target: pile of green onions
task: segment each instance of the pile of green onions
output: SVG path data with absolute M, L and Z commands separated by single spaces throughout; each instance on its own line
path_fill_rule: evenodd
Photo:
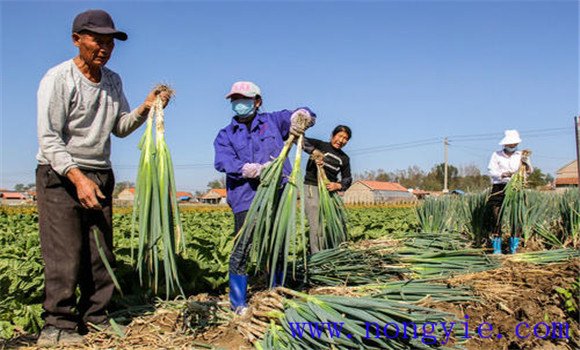
M 284 300 L 284 311 L 274 311 L 269 313 L 271 320 L 269 330 L 262 341 L 256 344 L 256 348 L 261 350 L 280 349 L 430 349 L 434 346 L 441 349 L 452 348 L 446 347 L 448 338 L 444 335 L 442 329 L 431 329 L 433 323 L 456 321 L 456 317 L 451 314 L 414 304 L 367 297 L 352 297 L 321 295 L 310 295 L 284 288 L 277 289 L 292 297 Z M 450 337 L 463 335 L 464 329 L 454 327 Z M 340 337 L 337 333 L 335 326 L 333 330 L 328 330 L 328 322 L 340 325 Z M 292 336 L 300 325 L 304 325 L 302 336 Z M 429 339 L 433 344 L 424 343 L 425 329 L 430 330 Z M 378 330 L 380 337 L 375 336 Z M 374 328 L 374 324 L 378 325 L 378 329 Z M 385 328 L 388 337 L 384 334 Z M 389 328 L 384 326 L 390 324 Z

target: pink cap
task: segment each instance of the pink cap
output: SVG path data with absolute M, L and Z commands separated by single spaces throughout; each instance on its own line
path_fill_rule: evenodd
M 252 82 L 244 81 L 238 81 L 233 84 L 230 92 L 226 95 L 226 99 L 231 97 L 233 95 L 238 94 L 246 97 L 253 98 L 258 95 L 262 95 L 260 89 L 257 85 Z

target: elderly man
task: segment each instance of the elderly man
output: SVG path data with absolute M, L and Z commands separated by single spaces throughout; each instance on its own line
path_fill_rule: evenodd
M 38 346 L 71 345 L 84 341 L 80 334 L 86 323 L 103 324 L 107 321 L 106 308 L 113 294 L 114 285 L 98 252 L 96 240 L 97 238 L 109 263 L 114 264 L 112 233 L 112 196 L 114 180 L 110 159 L 110 134 L 120 137 L 126 137 L 143 123 L 158 94 L 166 105 L 170 95 L 152 90 L 139 107 L 131 111 L 124 95 L 119 75 L 105 67 L 112 54 L 116 40 L 127 40 L 127 34 L 116 29 L 109 14 L 101 10 L 89 10 L 75 17 L 72 28 L 72 42 L 78 49 L 79 55 L 50 69 L 42 79 L 38 92 L 38 130 L 39 150 L 37 156 L 36 185 L 37 191 L 41 250 L 45 265 L 45 299 L 43 304 L 45 325 L 38 340 Z M 77 285 L 81 291 L 78 301 L 75 292 Z

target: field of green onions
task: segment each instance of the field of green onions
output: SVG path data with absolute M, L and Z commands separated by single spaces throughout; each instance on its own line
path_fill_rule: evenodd
M 243 346 L 261 349 L 339 349 L 360 348 L 417 349 L 421 348 L 460 349 L 507 348 L 520 340 L 507 337 L 501 343 L 466 341 L 457 334 L 451 334 L 445 343 L 424 344 L 416 339 L 364 339 L 364 321 L 391 322 L 399 325 L 411 321 L 420 326 L 432 322 L 461 322 L 464 312 L 492 322 L 539 321 L 527 318 L 539 317 L 548 320 L 570 320 L 574 340 L 554 341 L 553 345 L 563 349 L 578 349 L 578 297 L 580 290 L 579 274 L 580 196 L 577 190 L 557 194 L 528 191 L 519 209 L 525 243 L 517 255 L 493 256 L 487 246 L 487 215 L 485 203 L 488 193 L 483 193 L 427 199 L 416 206 L 347 207 L 348 235 L 346 242 L 303 259 L 304 252 L 300 251 L 293 257 L 287 275 L 285 288 L 268 291 L 268 275 L 257 274 L 251 291 L 250 312 L 240 320 L 227 309 L 227 276 L 229 253 L 234 246 L 233 218 L 227 207 L 180 207 L 180 217 L 184 249 L 175 257 L 182 295 L 157 293 L 140 282 L 136 263 L 131 256 L 131 250 L 138 246 L 138 237 L 133 234 L 132 208 L 116 208 L 114 219 L 115 250 L 117 258 L 115 274 L 122 292 L 115 295 L 112 307 L 113 315 L 120 324 L 151 324 L 153 336 L 144 339 L 144 327 L 135 333 L 108 335 L 90 339 L 92 348 L 127 348 L 137 346 L 162 346 L 161 341 L 204 348 L 227 349 Z M 37 216 L 35 208 L 0 208 L 0 335 L 3 340 L 37 332 L 42 325 L 40 318 L 43 280 L 38 237 Z M 354 336 L 346 341 L 326 336 L 297 339 L 289 334 L 289 325 L 293 322 L 323 322 L 330 319 L 345 322 L 344 327 Z M 170 327 L 164 318 L 162 327 L 155 324 L 161 320 L 159 312 L 172 317 Z M 534 348 L 542 344 L 527 339 L 520 348 Z M 506 214 L 503 224 L 507 233 L 512 222 Z

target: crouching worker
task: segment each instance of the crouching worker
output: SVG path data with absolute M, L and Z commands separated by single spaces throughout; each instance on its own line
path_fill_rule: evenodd
M 105 67 L 112 54 L 116 39 L 124 41 L 128 38 L 126 33 L 116 30 L 110 15 L 101 10 L 89 10 L 78 15 L 73 22 L 72 42 L 78 49 L 78 55 L 50 69 L 42 79 L 38 91 L 38 130 L 39 150 L 37 156 L 36 182 L 41 252 L 44 263 L 45 297 L 43 304 L 45 325 L 37 342 L 39 346 L 63 346 L 79 344 L 84 340 L 79 333 L 89 322 L 101 327 L 108 324 L 107 309 L 115 287 L 97 248 L 99 242 L 109 263 L 114 266 L 112 219 L 112 197 L 114 181 L 110 158 L 111 133 L 119 137 L 125 137 L 137 129 L 147 118 L 149 111 L 158 94 L 166 105 L 170 95 L 165 92 L 151 91 L 139 108 L 131 110 L 125 97 L 119 75 Z M 78 285 L 80 293 L 78 300 L 75 292 Z
M 235 114 L 229 125 L 220 130 L 214 142 L 215 154 L 215 169 L 226 174 L 227 201 L 233 212 L 235 232 L 237 234 L 244 222 L 247 213 L 258 188 L 261 172 L 268 163 L 278 156 L 282 149 L 286 140 L 290 134 L 299 135 L 304 133 L 304 127 L 299 124 L 299 116 L 303 116 L 307 119 L 309 126 L 314 125 L 315 115 L 307 108 L 301 108 L 293 111 L 285 110 L 274 112 L 261 112 L 262 99 L 259 87 L 254 83 L 241 81 L 233 84 L 230 93 L 225 96 L 230 100 L 232 109 Z M 230 256 L 229 274 L 230 298 L 231 308 L 239 314 L 243 314 L 247 306 L 246 302 L 247 278 L 246 268 L 251 244 L 241 244 L 236 245 Z M 288 176 L 292 170 L 290 164 L 287 160 L 283 169 L 283 174 Z M 251 242 L 251 237 L 242 237 L 240 242 Z
M 494 254 L 502 254 L 502 232 L 501 234 L 502 224 L 501 209 L 505 196 L 505 189 L 507 184 L 523 163 L 526 168 L 526 173 L 531 173 L 533 169 L 528 159 L 522 158 L 522 152 L 517 150 L 518 145 L 522 141 L 517 130 L 505 130 L 505 136 L 500 142 L 502 149 L 493 153 L 490 160 L 488 167 L 492 182 L 492 190 L 487 204 L 491 210 L 492 222 L 491 224 L 492 228 L 491 239 Z M 515 254 L 518 248 L 521 232 L 511 232 L 511 236 L 509 242 L 509 249 L 510 253 Z

